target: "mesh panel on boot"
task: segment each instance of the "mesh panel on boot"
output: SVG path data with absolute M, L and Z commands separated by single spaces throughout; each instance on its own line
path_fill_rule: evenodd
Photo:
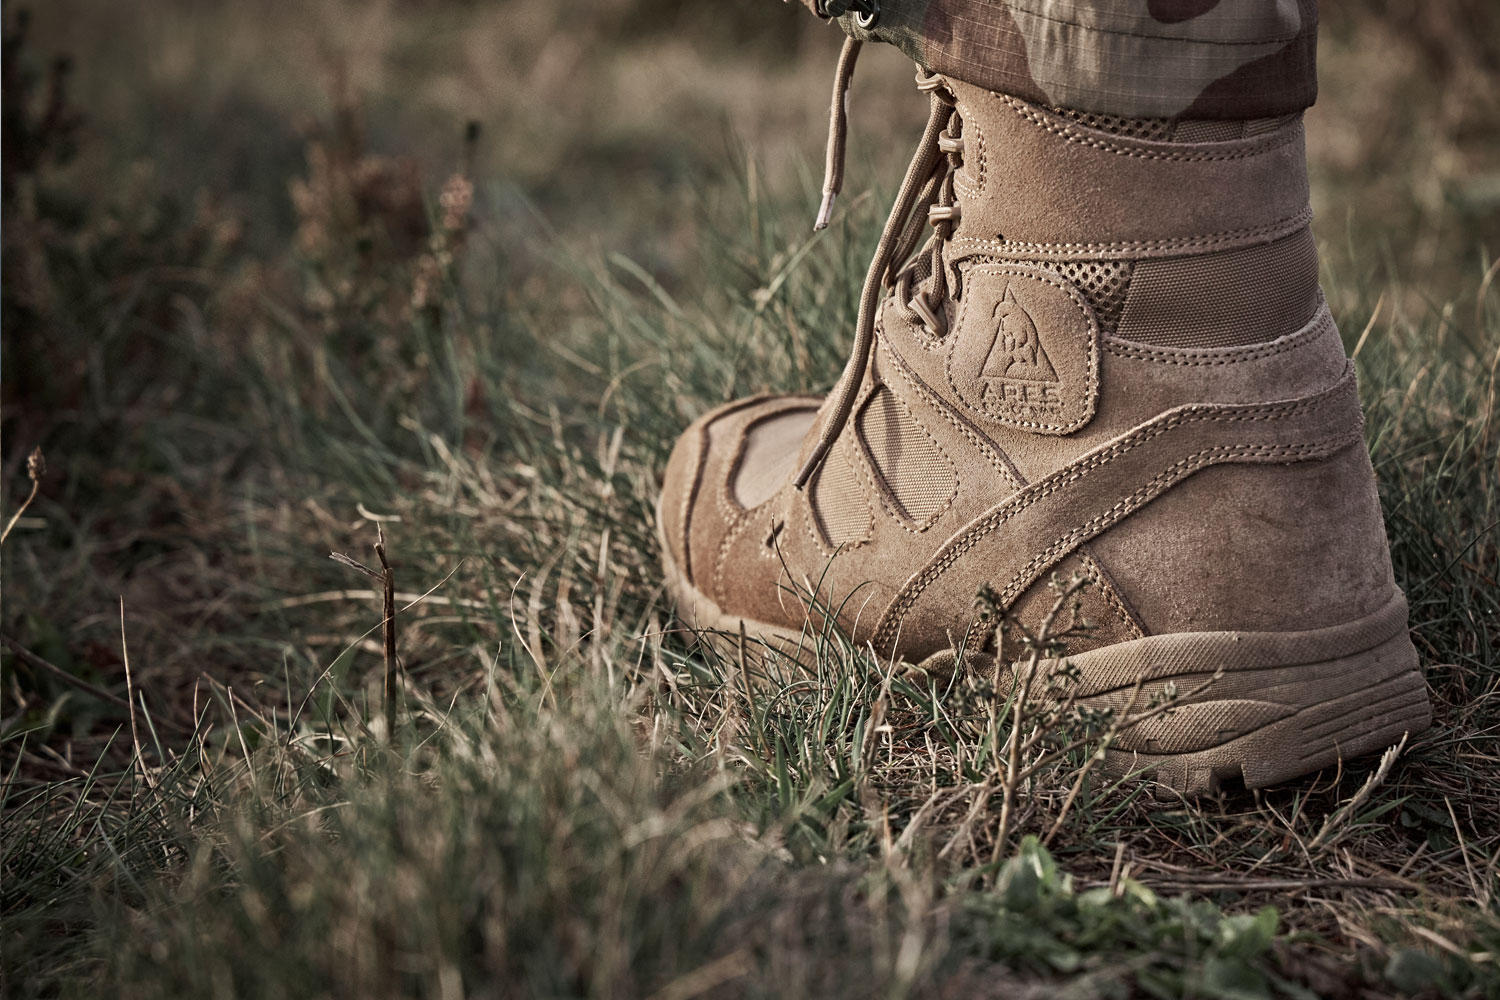
M 1051 264 L 1049 268 L 1078 288 L 1094 310 L 1101 332 L 1108 334 L 1115 330 L 1127 296 L 1131 273 L 1131 263 L 1127 261 L 1065 261 Z
M 1275 130 L 1295 119 L 1297 115 L 1252 119 L 1198 119 L 1134 118 L 1086 112 L 1063 108 L 1053 107 L 1052 112 L 1084 127 L 1114 135 L 1160 142 L 1199 143 L 1230 141 L 1264 134 Z
M 957 490 L 958 477 L 952 464 L 889 388 L 881 385 L 871 396 L 857 417 L 857 431 L 879 476 L 909 520 L 924 526 L 947 506 Z
M 1248 138 L 1272 132 L 1295 121 L 1299 116 L 1294 114 L 1279 117 L 1252 119 L 1245 122 L 1244 136 Z
M 730 488 L 736 502 L 747 509 L 754 508 L 775 494 L 796 469 L 797 450 L 804 436 L 816 417 L 816 408 L 806 407 L 781 412 L 759 419 L 747 428 L 738 465 Z
M 1184 120 L 1177 123 L 1174 129 L 1172 138 L 1174 142 L 1193 143 L 1221 142 L 1241 139 L 1245 134 L 1245 122 L 1236 120 Z
M 810 502 L 820 530 L 830 547 L 852 546 L 868 540 L 873 530 L 873 511 L 845 449 L 841 447 L 831 454 L 820 468 L 810 488 Z
M 973 258 L 974 263 L 1018 263 L 1054 273 L 1075 286 L 1093 310 L 1101 332 L 1107 334 L 1114 332 L 1126 300 L 1131 276 L 1132 262 L 1115 260 L 1083 261 L 1030 261 L 986 256 Z
M 1168 118 L 1133 118 L 1093 113 L 1057 107 L 1052 107 L 1052 112 L 1088 128 L 1112 134 L 1154 141 L 1169 141 L 1172 135 L 1173 121 Z
M 1152 345 L 1183 348 L 1237 347 L 1269 341 L 1297 330 L 1310 319 L 1318 304 L 1317 251 L 1310 230 L 1305 228 L 1274 243 L 1246 249 L 1174 259 L 1148 259 L 1135 262 L 1129 289 L 1116 331 L 1118 338 Z

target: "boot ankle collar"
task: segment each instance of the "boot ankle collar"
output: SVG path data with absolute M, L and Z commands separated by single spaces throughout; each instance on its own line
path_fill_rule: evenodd
M 1307 222 L 1308 192 L 1303 131 L 1300 116 L 1258 136 L 1219 142 L 1168 142 L 1106 133 L 1013 97 L 950 81 L 964 125 L 965 162 L 955 182 L 962 210 L 955 251 L 1049 257 L 1100 256 L 1106 247 L 1123 256 L 1194 253 L 1273 239 Z

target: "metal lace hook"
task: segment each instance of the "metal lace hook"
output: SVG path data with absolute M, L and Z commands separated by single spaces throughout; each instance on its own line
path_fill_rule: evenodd
M 874 27 L 880 16 L 881 10 L 881 0 L 818 0 L 818 13 L 825 17 L 834 18 L 842 16 L 851 9 L 855 11 L 855 22 L 861 29 L 868 30 Z

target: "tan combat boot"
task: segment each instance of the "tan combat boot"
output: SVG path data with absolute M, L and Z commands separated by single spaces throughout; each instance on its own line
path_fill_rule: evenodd
M 675 445 L 657 512 L 667 579 L 684 619 L 703 629 L 747 632 L 802 658 L 830 616 L 861 647 L 933 670 L 994 654 L 994 635 L 973 627 L 976 592 L 988 587 L 1010 617 L 1033 629 L 1054 601 L 1048 578 L 1079 573 L 1092 582 L 1082 597 L 1091 632 L 1065 649 L 1089 703 L 1121 709 L 1138 677 L 1146 698 L 1173 682 L 1186 703 L 1120 736 L 1114 766 L 1151 767 L 1159 781 L 1189 795 L 1213 790 L 1230 777 L 1257 788 L 1382 748 L 1429 725 L 1429 702 L 1393 574 L 1351 365 L 1319 288 L 1300 116 L 1244 122 L 1117 119 L 1049 109 L 923 73 L 933 113 L 870 270 L 852 359 L 830 397 L 760 397 L 734 402 L 699 418 Z M 926 221 L 937 229 L 925 250 L 912 256 Z

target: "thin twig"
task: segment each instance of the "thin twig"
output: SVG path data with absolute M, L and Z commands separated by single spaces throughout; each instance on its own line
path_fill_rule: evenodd
M 998 827 L 990 863 L 996 863 L 1008 842 L 1016 794 L 1019 784 L 1035 772 L 1036 768 L 1021 769 L 1021 757 L 1024 749 L 1032 745 L 1023 735 L 1027 719 L 1032 685 L 1036 677 L 1044 649 L 1053 639 L 1053 628 L 1060 613 L 1072 598 L 1088 584 L 1086 579 L 1074 578 L 1062 592 L 1044 618 L 1034 637 L 1029 635 L 1031 648 L 1019 687 L 1014 693 L 1012 728 L 1007 741 L 1005 771 L 1001 784 L 1002 801 Z M 1003 656 L 997 656 L 997 671 L 1003 661 Z
M 1207 690 L 1224 675 L 1221 667 L 1205 681 L 1187 692 L 1165 701 L 1157 707 L 1125 720 L 1120 725 L 1119 730 L 1123 732 L 1160 715 L 1189 703 L 1189 699 L 1193 698 Z M 1025 780 L 1073 750 L 1096 741 L 1096 737 L 1084 736 L 1071 741 L 1043 756 L 1023 771 L 1021 777 Z
M 30 492 L 26 499 L 12 516 L 0 534 L 0 544 L 4 543 L 14 527 L 36 497 L 39 489 L 40 483 L 46 472 L 45 458 L 39 445 L 28 455 L 27 466 L 28 476 L 32 484 Z
M 1415 884 L 1404 880 L 1373 878 L 1332 878 L 1240 879 L 1207 875 L 1196 878 L 1177 878 L 1169 876 L 1133 875 L 1134 881 L 1151 888 L 1177 892 L 1186 891 L 1209 893 L 1228 891 L 1243 892 L 1294 892 L 1336 888 L 1359 888 L 1400 891 L 1411 891 Z M 1077 884 L 1081 887 L 1088 888 L 1114 886 L 1116 894 L 1124 877 L 1123 873 L 1117 881 L 1112 873 L 1111 880 L 1081 878 Z
M 377 541 L 373 547 L 381 566 L 380 572 L 343 553 L 331 552 L 330 558 L 362 573 L 381 583 L 384 673 L 383 686 L 383 711 L 388 739 L 394 733 L 395 701 L 401 667 L 397 653 L 396 614 L 396 596 L 393 569 L 388 559 L 383 525 L 377 523 Z
M 371 627 L 334 658 L 309 688 L 289 724 L 289 732 L 295 729 L 298 721 L 321 683 L 328 678 L 340 656 L 359 645 L 376 627 Z M 447 583 L 465 563 L 461 559 L 443 578 L 422 594 L 395 594 L 396 598 L 407 602 L 399 611 L 404 612 L 424 602 L 453 604 L 452 598 L 432 598 L 432 594 Z M 374 591 L 343 591 L 334 592 L 350 599 L 361 597 L 365 599 L 380 596 Z M 339 553 L 330 553 L 330 558 L 355 568 L 371 572 L 356 561 Z M 360 723 L 362 731 L 365 727 Z
M 330 559 L 357 570 L 378 581 L 383 581 L 383 575 L 344 553 L 330 552 Z M 370 592 L 357 592 L 366 594 Z M 369 596 L 377 596 L 372 594 Z
M 1143 674 L 1137 678 L 1126 704 L 1102 738 L 1098 750 L 1092 753 L 1080 768 L 1070 789 L 1050 828 L 1042 840 L 1043 847 L 1050 846 L 1051 842 L 1061 828 L 1065 819 L 1082 788 L 1083 783 L 1097 761 L 1101 760 L 1133 710 L 1138 699 L 1144 680 Z
M 288 596 L 268 603 L 266 607 L 282 610 L 315 604 L 351 600 L 370 600 L 381 596 L 380 591 L 343 589 L 309 594 Z M 491 610 L 492 604 L 481 600 L 420 595 L 410 592 L 399 592 L 395 594 L 396 600 L 409 606 L 419 602 L 435 606 L 486 611 Z M 357 569 L 366 570 L 361 564 L 337 553 L 330 553 L 330 558 Z M 376 573 L 376 579 L 382 578 Z
M 387 556 L 383 526 L 377 523 L 377 541 L 374 547 L 383 571 L 383 627 L 385 676 L 384 681 L 386 726 L 388 739 L 394 733 L 394 710 L 398 673 L 400 666 L 396 649 L 396 617 L 394 573 Z

